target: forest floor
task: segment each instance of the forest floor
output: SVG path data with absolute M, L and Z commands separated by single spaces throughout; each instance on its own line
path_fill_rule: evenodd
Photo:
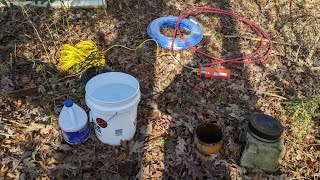
M 27 7 L 23 8 L 13 7 L 0 9 L 0 78 L 1 82 L 0 113 L 0 179 L 162 179 L 316 179 L 320 177 L 319 165 L 320 157 L 319 111 L 320 79 L 320 17 L 318 13 L 320 3 L 316 1 L 245 1 L 225 0 L 213 2 L 207 1 L 196 2 L 188 1 L 152 0 L 148 1 L 120 1 L 127 3 L 110 2 L 106 8 L 90 9 L 55 10 Z M 138 109 L 137 130 L 133 139 L 118 146 L 103 145 L 95 136 L 94 131 L 86 142 L 80 145 L 69 145 L 63 140 L 58 123 L 58 117 L 64 100 L 72 99 L 88 112 L 84 97 L 84 87 L 80 81 L 80 75 L 62 72 L 58 63 L 59 47 L 66 43 L 73 45 L 82 40 L 94 41 L 102 51 L 114 44 L 119 44 L 134 47 L 149 38 L 146 30 L 149 23 L 156 18 L 169 15 L 177 16 L 185 9 L 199 6 L 209 6 L 231 11 L 254 22 L 268 33 L 273 41 L 274 49 L 271 55 L 264 61 L 245 65 L 227 64 L 221 66 L 232 70 L 231 80 L 202 79 L 186 70 L 169 56 L 156 57 L 155 44 L 151 42 L 134 52 L 119 48 L 113 49 L 106 54 L 106 66 L 113 71 L 119 71 L 128 73 L 139 79 L 142 96 Z M 237 141 L 241 125 L 256 113 L 265 113 L 278 119 L 285 128 L 283 135 L 286 151 L 277 173 L 253 172 L 240 166 L 239 160 L 244 147 Z M 252 52 L 259 44 L 258 37 L 247 25 L 227 17 L 214 14 L 200 14 L 195 16 L 202 26 L 205 36 L 198 48 L 216 56 L 227 58 L 237 57 Z M 224 132 L 224 145 L 218 154 L 207 157 L 198 152 L 193 141 L 193 132 L 195 125 L 210 121 L 221 126 Z M 195 67 L 210 60 L 190 50 L 174 51 L 175 57 L 185 64 Z M 169 50 L 161 49 L 164 53 Z

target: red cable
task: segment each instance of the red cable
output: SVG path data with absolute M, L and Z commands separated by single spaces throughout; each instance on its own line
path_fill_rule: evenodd
M 179 15 L 177 22 L 172 39 L 171 50 L 172 52 L 173 48 L 173 45 L 175 38 L 177 34 L 178 33 L 180 37 L 190 48 L 198 53 L 217 61 L 206 64 L 201 64 L 199 68 L 213 65 L 227 63 L 246 64 L 264 60 L 266 58 L 271 54 L 272 50 L 272 42 L 270 37 L 268 34 L 255 24 L 247 19 L 244 18 L 228 11 L 215 8 L 205 7 L 194 7 L 196 8 L 191 8 L 184 11 Z M 260 38 L 260 44 L 258 48 L 256 50 L 249 54 L 242 57 L 231 59 L 222 59 L 208 54 L 204 52 L 199 50 L 193 46 L 189 44 L 183 36 L 179 29 L 179 26 L 182 21 L 182 20 L 191 15 L 196 15 L 201 13 L 213 13 L 227 15 L 235 18 L 247 24 L 257 33 Z M 264 40 L 263 42 L 264 37 L 268 39 L 269 43 L 269 50 L 262 56 L 258 58 L 254 59 L 249 59 L 253 56 L 259 53 L 259 52 L 262 48 L 264 44 Z

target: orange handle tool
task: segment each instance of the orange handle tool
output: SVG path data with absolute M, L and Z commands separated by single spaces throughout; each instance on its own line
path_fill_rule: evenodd
M 218 68 L 204 67 L 200 67 L 197 73 L 200 77 L 211 78 L 220 79 L 224 79 L 229 80 L 230 78 L 231 71 L 228 69 Z

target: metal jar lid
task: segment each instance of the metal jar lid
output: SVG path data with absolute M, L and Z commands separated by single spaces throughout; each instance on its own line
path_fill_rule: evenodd
M 268 142 L 274 142 L 278 141 L 281 136 L 284 129 L 284 128 L 280 122 L 276 119 L 268 115 L 262 114 L 255 114 L 250 120 L 248 124 L 248 129 L 250 134 L 254 136 L 256 138 L 263 141 Z

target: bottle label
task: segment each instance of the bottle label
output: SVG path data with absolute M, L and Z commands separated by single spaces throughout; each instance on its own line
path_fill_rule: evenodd
M 84 128 L 78 131 L 74 132 L 67 132 L 62 130 L 63 138 L 64 136 L 65 141 L 70 144 L 79 144 L 85 141 L 89 138 L 90 132 L 90 130 L 89 123 L 87 123 Z

